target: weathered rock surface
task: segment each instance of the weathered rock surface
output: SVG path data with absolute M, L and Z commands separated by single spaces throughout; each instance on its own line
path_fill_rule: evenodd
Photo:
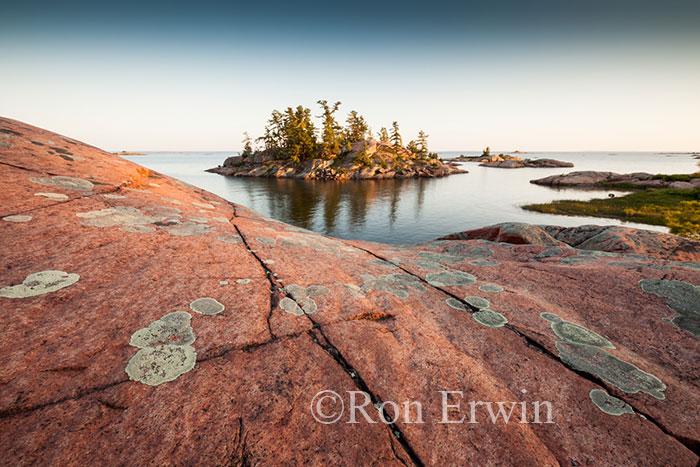
M 595 252 L 600 251 L 624 255 L 632 255 L 676 261 L 693 261 L 700 262 L 700 242 L 674 235 L 644 230 L 615 226 L 603 226 L 591 225 L 567 228 L 556 226 L 540 226 L 521 223 L 505 223 L 453 234 L 446 236 L 440 240 L 466 239 L 471 240 L 478 239 L 515 244 L 525 244 L 571 248 Z
M 0 447 L 7 465 L 53 464 L 94 465 L 114 464 L 413 465 L 609 465 L 613 464 L 696 465 L 700 443 L 700 349 L 697 335 L 699 268 L 696 251 L 661 251 L 661 247 L 682 250 L 661 235 L 626 232 L 623 239 L 637 238 L 636 252 L 647 251 L 645 257 L 566 247 L 563 243 L 619 251 L 616 241 L 594 240 L 596 235 L 544 227 L 529 237 L 553 240 L 517 244 L 467 239 L 470 235 L 407 246 L 341 241 L 289 226 L 74 140 L 11 120 L 0 118 L 0 179 L 2 198 L 0 217 L 26 216 L 22 222 L 1 219 L 0 330 Z M 348 408 L 350 391 L 365 391 L 372 397 L 366 411 L 376 423 L 368 423 L 360 413 L 354 425 L 346 412 L 336 424 L 319 424 L 310 413 L 315 394 L 325 390 L 340 394 Z M 390 402 L 420 401 L 423 424 L 413 415 L 386 426 L 372 406 Z M 514 413 L 509 423 L 492 420 L 485 403 L 501 401 Z M 553 423 L 533 423 L 534 405 L 549 401 Z M 468 401 L 481 401 L 472 423 Z M 63 200 L 34 196 L 38 192 L 63 194 Z M 452 422 L 466 416 L 464 423 L 443 423 L 443 407 Z M 462 391 L 450 394 L 446 408 L 440 391 Z M 327 402 L 325 412 L 337 407 Z
M 613 188 L 617 186 L 625 187 L 628 186 L 637 186 L 641 188 L 663 188 L 692 189 L 700 186 L 700 178 L 692 178 L 689 182 L 666 180 L 657 178 L 652 174 L 642 172 L 625 174 L 620 174 L 612 172 L 582 171 L 577 171 L 564 174 L 554 175 L 530 181 L 530 183 L 541 185 L 559 187 L 596 187 Z
M 278 160 L 274 154 L 267 151 L 257 152 L 248 157 L 236 156 L 227 158 L 222 166 L 210 169 L 209 172 L 230 176 L 288 178 L 327 180 L 368 179 L 412 178 L 421 177 L 425 178 L 440 177 L 458 173 L 467 173 L 457 163 L 419 157 L 404 148 L 394 148 L 390 144 L 373 141 L 353 143 L 353 150 L 339 156 L 334 160 L 314 159 L 298 163 L 288 160 Z

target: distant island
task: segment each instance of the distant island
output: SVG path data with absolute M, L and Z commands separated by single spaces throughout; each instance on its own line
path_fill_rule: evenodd
M 544 158 L 540 159 L 523 159 L 519 157 L 505 154 L 492 155 L 488 146 L 480 156 L 468 156 L 460 155 L 459 157 L 452 159 L 453 161 L 470 162 L 479 162 L 480 166 L 500 168 L 545 168 L 568 167 L 574 167 L 573 163 Z M 526 154 L 525 152 L 516 151 L 512 154 Z
M 114 155 L 121 156 L 130 156 L 145 155 L 145 153 L 138 152 L 134 152 L 120 151 L 122 152 L 117 152 L 113 153 Z
M 397 121 L 393 122 L 391 130 L 382 127 L 375 138 L 365 119 L 355 111 L 349 112 L 345 128 L 339 124 L 335 117 L 341 102 L 330 105 L 324 100 L 320 100 L 322 125 L 319 140 L 317 130 L 312 120 L 311 110 L 302 106 L 290 107 L 283 112 L 274 109 L 262 136 L 254 141 L 262 148 L 254 147 L 253 141 L 245 132 L 244 149 L 240 155 L 227 158 L 223 165 L 206 171 L 231 176 L 294 178 L 326 180 L 440 177 L 458 173 L 467 173 L 456 163 L 443 161 L 434 153 L 429 151 L 427 141 L 428 135 L 420 131 L 417 138 L 404 145 Z

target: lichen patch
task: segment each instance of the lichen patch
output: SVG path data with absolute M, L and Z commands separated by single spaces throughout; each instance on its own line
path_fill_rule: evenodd
M 488 267 L 499 266 L 501 262 L 491 260 L 479 259 L 475 259 L 477 260 L 472 260 L 468 262 L 468 264 L 476 266 Z
M 485 326 L 496 328 L 504 326 L 508 321 L 506 317 L 502 314 L 492 310 L 488 309 L 482 309 L 472 314 L 473 319 L 479 323 Z
M 157 320 L 151 323 L 148 327 L 140 329 L 133 333 L 129 345 L 140 348 L 154 347 L 160 345 L 189 345 L 195 342 L 195 336 L 191 324 L 191 316 L 188 312 L 179 311 L 168 314 Z
M 34 194 L 34 196 L 37 196 L 44 197 L 51 200 L 58 201 L 65 201 L 69 199 L 68 195 L 63 194 L 48 192 L 39 192 Z
M 666 304 L 676 315 L 669 321 L 680 329 L 690 333 L 696 337 L 700 337 L 700 290 L 695 286 L 684 281 L 660 279 L 653 278 L 641 280 L 639 283 L 643 291 L 666 299 Z
M 404 299 L 408 298 L 410 293 L 419 294 L 423 294 L 427 289 L 425 285 L 414 276 L 407 274 L 388 274 L 377 277 L 368 276 L 364 283 L 362 284 L 361 289 L 366 293 L 370 290 L 375 290 L 390 294 L 400 299 Z
M 634 412 L 631 406 L 622 400 L 610 395 L 605 391 L 600 389 L 592 389 L 589 394 L 590 399 L 600 410 L 609 415 L 619 416 L 625 414 L 633 414 Z
M 36 177 L 30 178 L 31 182 L 47 186 L 51 186 L 69 190 L 84 191 L 91 191 L 94 186 L 91 182 L 78 178 L 66 176 L 53 176 L 51 177 Z
M 11 298 L 24 298 L 36 296 L 56 291 L 69 286 L 75 283 L 79 280 L 80 276 L 74 273 L 68 273 L 57 270 L 47 270 L 28 275 L 21 284 L 11 286 L 7 286 L 0 289 L 0 297 Z
M 212 298 L 208 297 L 203 297 L 205 298 L 200 298 L 190 303 L 190 309 L 198 313 L 206 315 L 215 315 L 220 313 L 224 311 L 225 306 L 216 300 Z
M 615 348 L 609 340 L 586 328 L 577 324 L 564 320 L 558 316 L 551 313 L 541 313 L 540 316 L 547 321 L 549 321 L 552 329 L 558 338 L 568 343 L 578 345 L 587 345 L 604 348 Z
M 479 290 L 483 292 L 490 293 L 498 293 L 503 292 L 504 289 L 502 287 L 495 284 L 486 284 L 479 286 Z
M 471 285 L 475 284 L 477 279 L 474 275 L 461 271 L 442 271 L 435 273 L 431 273 L 426 276 L 426 280 L 430 285 L 438 287 L 447 286 L 454 286 Z
M 142 348 L 130 359 L 125 370 L 131 380 L 137 381 L 150 386 L 156 386 L 166 382 L 172 381 L 194 368 L 196 361 L 196 353 L 193 347 L 188 345 L 183 346 L 166 344 L 155 347 Z
M 9 215 L 11 216 L 6 216 L 1 219 L 8 222 L 14 222 L 21 223 L 30 221 L 32 218 L 32 216 L 24 215 Z
M 464 298 L 465 302 L 474 307 L 480 309 L 485 309 L 490 306 L 490 302 L 486 299 L 476 296 L 468 296 Z
M 242 238 L 238 235 L 224 235 L 226 236 L 222 236 L 218 237 L 218 240 L 227 243 L 234 243 L 232 244 L 240 243 L 242 242 Z

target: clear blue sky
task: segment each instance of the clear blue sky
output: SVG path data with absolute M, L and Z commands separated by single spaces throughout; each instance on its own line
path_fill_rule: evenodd
M 60 132 L 110 150 L 239 150 L 243 130 L 259 136 L 271 110 L 301 104 L 315 109 L 316 100 L 342 101 L 341 111 L 359 110 L 376 130 L 398 119 L 406 141 L 421 129 L 428 133 L 434 150 L 476 150 L 488 145 L 499 150 L 646 150 L 683 151 L 700 150 L 700 1 L 568 1 L 414 2 L 291 2 L 274 0 L 236 5 L 229 2 L 70 2 L 26 1 L 4 5 L 0 17 L 0 114 Z

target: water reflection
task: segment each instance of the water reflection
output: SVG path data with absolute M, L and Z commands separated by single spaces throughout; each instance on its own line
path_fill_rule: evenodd
M 588 199 L 606 196 L 606 192 L 579 190 L 558 190 L 530 184 L 529 180 L 572 170 L 567 168 L 551 169 L 500 169 L 480 167 L 475 164 L 464 164 L 469 173 L 437 179 L 338 181 L 316 181 L 225 177 L 203 171 L 221 163 L 228 154 L 180 153 L 153 153 L 127 158 L 147 167 L 195 185 L 264 214 L 294 225 L 336 237 L 391 243 L 405 243 L 429 240 L 449 233 L 467 230 L 502 222 L 522 222 L 568 226 L 588 224 L 614 225 L 622 222 L 612 219 L 557 216 L 524 211 L 519 207 L 524 204 L 546 202 L 556 199 Z M 528 157 L 545 157 L 574 162 L 576 170 L 592 170 L 621 172 L 642 171 L 653 173 L 689 173 L 697 170 L 696 161 L 689 155 L 666 155 L 654 153 L 619 153 L 613 156 L 603 153 L 550 153 L 546 154 L 529 154 Z M 649 229 L 664 229 L 658 227 L 626 224 Z M 445 158 L 459 154 L 441 153 Z
M 368 214 L 381 205 L 387 205 L 388 226 L 392 227 L 397 221 L 402 203 L 402 196 L 415 197 L 415 202 L 411 204 L 415 216 L 419 216 L 424 204 L 426 187 L 436 180 L 430 179 L 343 181 L 326 181 L 264 178 L 266 179 L 241 179 L 237 181 L 244 186 L 249 198 L 255 199 L 261 191 L 268 193 L 266 214 L 297 226 L 312 230 L 317 229 L 322 223 L 322 230 L 327 233 L 335 233 L 339 230 L 348 230 L 352 232 L 360 232 L 366 228 Z

